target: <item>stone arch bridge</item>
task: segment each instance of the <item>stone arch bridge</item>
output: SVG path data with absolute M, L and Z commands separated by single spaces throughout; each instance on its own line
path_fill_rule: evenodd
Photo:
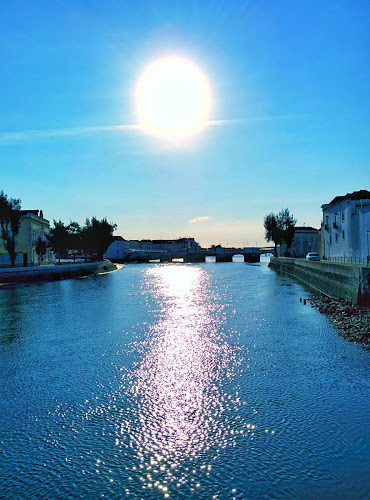
M 200 249 L 195 252 L 178 251 L 176 252 L 160 252 L 133 250 L 127 252 L 123 258 L 118 260 L 121 262 L 138 262 L 140 263 L 157 261 L 162 262 L 172 262 L 173 259 L 182 259 L 186 262 L 205 262 L 206 257 L 215 257 L 216 262 L 232 262 L 234 255 L 238 255 L 243 256 L 245 262 L 260 262 L 260 256 L 264 254 L 270 254 L 275 255 L 275 247 L 255 247 L 235 248 L 215 247 L 210 249 Z

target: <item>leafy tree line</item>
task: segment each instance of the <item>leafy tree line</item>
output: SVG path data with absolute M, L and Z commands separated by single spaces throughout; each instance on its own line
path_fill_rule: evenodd
M 76 222 L 71 221 L 67 226 L 61 220 L 57 221 L 54 220 L 54 225 L 51 229 L 49 235 L 47 236 L 49 243 L 52 248 L 59 256 L 68 252 L 68 250 L 74 250 L 78 252 L 97 256 L 97 258 L 101 260 L 109 245 L 114 241 L 113 232 L 116 228 L 116 224 L 110 224 L 105 217 L 101 221 L 95 217 L 90 218 L 92 219 L 87 218 L 84 226 L 82 227 Z
M 285 243 L 288 251 L 291 246 L 294 237 L 295 225 L 297 221 L 289 212 L 288 208 L 286 208 L 281 210 L 278 214 L 271 213 L 265 216 L 264 218 L 265 238 L 268 242 L 272 241 L 275 245 L 275 253 L 277 253 L 277 246 Z
M 113 233 L 117 226 L 108 222 L 106 218 L 99 220 L 95 217 L 90 218 L 92 219 L 87 218 L 83 227 L 76 222 L 70 222 L 67 226 L 60 220 L 54 221 L 54 225 L 51 229 L 45 240 L 39 237 L 35 246 L 35 250 L 42 262 L 48 247 L 59 255 L 64 254 L 71 250 L 96 256 L 98 259 L 102 259 L 104 254 L 109 246 L 114 240 Z M 2 240 L 10 258 L 11 266 L 14 267 L 17 254 L 17 238 L 19 231 L 22 214 L 21 209 L 21 200 L 10 198 L 2 191 L 0 193 L 0 239 Z

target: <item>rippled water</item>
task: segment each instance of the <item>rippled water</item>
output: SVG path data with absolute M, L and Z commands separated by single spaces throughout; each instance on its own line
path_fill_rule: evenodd
M 29 285 L 0 290 L 0 498 L 181 498 L 368 498 L 369 488 L 369 353 L 339 337 L 326 317 L 298 301 L 308 293 L 296 282 L 267 268 L 267 264 L 129 265 L 117 272 L 95 278 Z

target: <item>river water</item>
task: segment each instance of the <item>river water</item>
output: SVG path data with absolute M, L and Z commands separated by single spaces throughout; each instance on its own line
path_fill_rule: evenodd
M 266 264 L 223 264 L 129 265 L 118 271 L 100 277 L 18 286 L 0 290 L 0 498 L 15 499 L 49 498 L 62 499 L 131 498 L 218 499 L 291 498 L 369 498 L 369 352 L 339 337 L 328 319 L 298 299 L 308 296 L 302 285 L 269 269 Z

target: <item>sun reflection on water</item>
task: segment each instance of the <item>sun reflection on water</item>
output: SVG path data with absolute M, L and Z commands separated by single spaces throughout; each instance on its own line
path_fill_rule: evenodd
M 136 419 L 140 424 L 133 428 L 131 418 L 121 424 L 121 435 L 132 435 L 142 473 L 143 488 L 159 488 L 166 498 L 169 494 L 168 483 L 175 483 L 179 486 L 191 477 L 193 460 L 207 453 L 209 463 L 202 463 L 201 467 L 208 475 L 212 467 L 210 449 L 214 448 L 214 452 L 230 444 L 235 438 L 225 413 L 233 407 L 234 412 L 238 405 L 225 391 L 227 382 L 235 376 L 234 370 L 238 363 L 237 347 L 229 345 L 223 335 L 222 307 L 215 297 L 210 301 L 207 283 L 209 276 L 201 268 L 193 266 L 158 266 L 148 270 L 146 276 L 148 290 L 163 307 L 157 321 L 148 333 L 147 351 L 138 368 L 130 375 L 130 391 L 136 403 Z

